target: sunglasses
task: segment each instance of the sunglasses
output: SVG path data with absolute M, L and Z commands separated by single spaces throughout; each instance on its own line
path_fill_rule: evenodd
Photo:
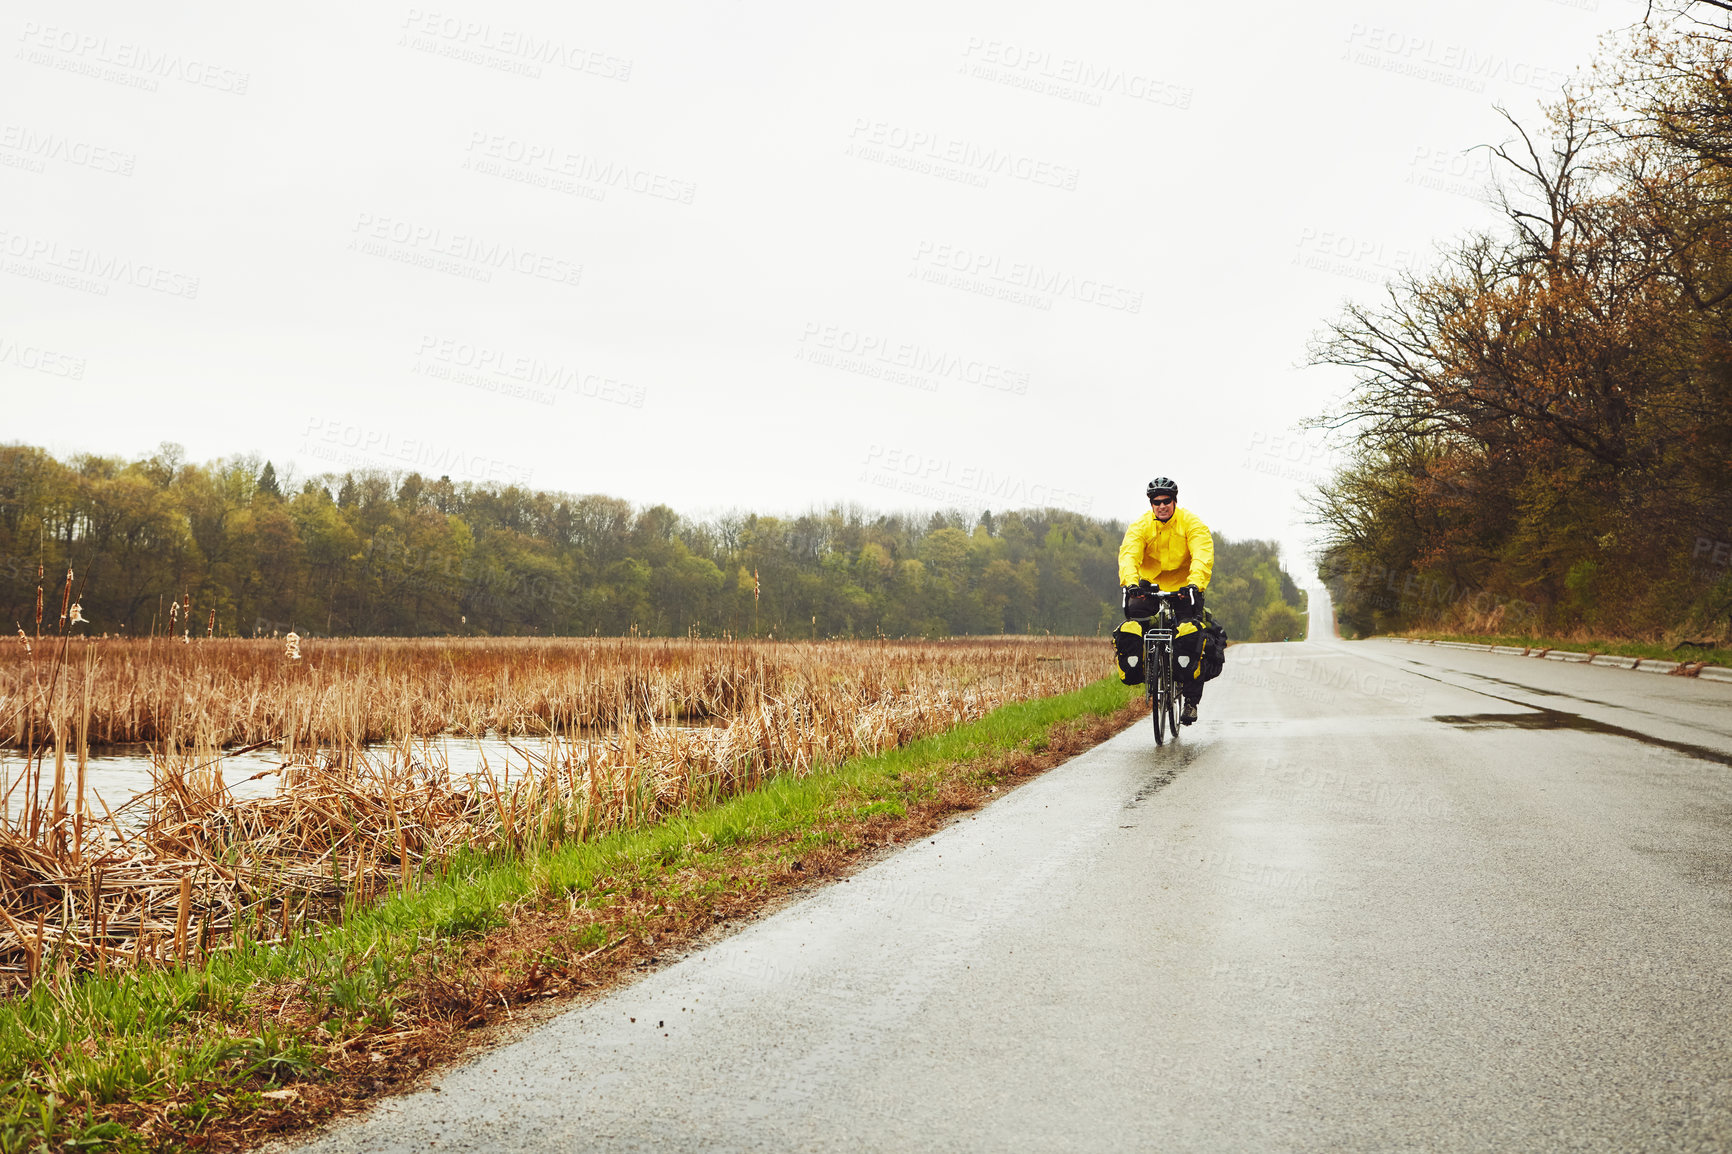
M 1172 505 L 1176 504 L 1176 497 L 1157 497 L 1151 499 L 1151 505 L 1161 506 Z

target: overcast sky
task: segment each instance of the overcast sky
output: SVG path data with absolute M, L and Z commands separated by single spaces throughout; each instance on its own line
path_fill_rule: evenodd
M 706 4 L 146 5 L 19 1 L 6 5 L 9 49 L 0 78 L 0 438 L 128 457 L 177 440 L 194 460 L 254 452 L 299 475 L 373 466 L 666 503 L 690 514 L 735 507 L 784 512 L 845 500 L 876 508 L 1065 506 L 1108 518 L 1136 516 L 1148 477 L 1165 472 L 1219 534 L 1277 537 L 1307 577 L 1298 491 L 1328 471 L 1330 456 L 1292 431 L 1346 384 L 1334 370 L 1304 368 L 1305 343 L 1349 298 L 1373 295 L 1389 272 L 1493 217 L 1483 198 L 1491 167 L 1473 146 L 1508 138 L 1494 104 L 1530 121 L 1610 31 L 1641 15 L 1631 0 L 1469 0 L 1445 6 L 1333 0 L 1302 6 L 979 3 L 832 6 L 735 0 Z

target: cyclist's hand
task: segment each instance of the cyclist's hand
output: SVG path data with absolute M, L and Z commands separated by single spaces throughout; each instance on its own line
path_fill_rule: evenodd
M 1196 584 L 1187 584 L 1181 588 L 1180 592 L 1185 597 L 1187 604 L 1193 608 L 1201 608 L 1204 597 L 1202 590 Z
M 1140 579 L 1137 584 L 1137 589 L 1147 591 L 1153 589 L 1153 583 L 1147 579 Z

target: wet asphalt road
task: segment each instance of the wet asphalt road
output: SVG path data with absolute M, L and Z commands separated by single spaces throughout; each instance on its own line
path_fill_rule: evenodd
M 1053 1150 L 1703 1150 L 1732 1148 L 1732 685 L 1430 647 L 1332 642 L 1238 647 L 1178 746 L 1157 751 L 1146 723 L 1062 766 L 943 833 L 590 1007 L 572 1013 L 319 1140 L 318 1151 Z

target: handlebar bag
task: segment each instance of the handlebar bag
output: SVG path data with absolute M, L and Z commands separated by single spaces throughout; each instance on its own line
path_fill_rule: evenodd
M 1127 618 L 1147 618 L 1157 613 L 1159 604 L 1158 590 L 1145 590 L 1135 587 L 1126 587 L 1124 591 L 1124 611 Z

